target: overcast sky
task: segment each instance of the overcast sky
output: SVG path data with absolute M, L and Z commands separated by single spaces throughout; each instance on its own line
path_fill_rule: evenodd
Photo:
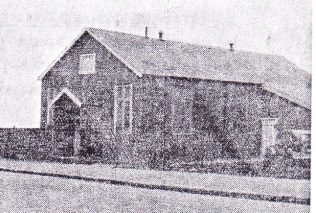
M 196 0 L 192 1 L 186 0 L 102 0 L 84 1 L 74 0 L 70 1 L 58 0 L 1 0 L 0 8 L 0 127 L 38 127 L 40 116 L 40 83 L 36 79 L 63 50 L 81 31 L 85 27 L 96 27 L 111 30 L 143 35 L 145 26 L 149 26 L 149 36 L 158 38 L 158 31 L 162 30 L 166 39 L 224 47 L 228 48 L 228 44 L 234 42 L 236 49 L 255 51 L 282 55 L 311 73 L 311 0 L 262 0 L 258 1 L 246 0 Z

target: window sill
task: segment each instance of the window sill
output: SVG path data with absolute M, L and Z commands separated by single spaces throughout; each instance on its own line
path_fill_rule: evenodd
M 190 132 L 182 132 L 184 133 L 180 132 L 172 132 L 173 135 L 192 135 L 196 132 L 192 131 Z

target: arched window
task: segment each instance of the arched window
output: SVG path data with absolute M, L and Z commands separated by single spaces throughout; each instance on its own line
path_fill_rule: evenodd
M 177 134 L 180 134 L 191 133 L 192 129 L 192 106 L 193 108 L 192 92 L 190 89 L 184 88 L 175 88 L 173 92 L 172 111 L 172 122 L 173 132 Z

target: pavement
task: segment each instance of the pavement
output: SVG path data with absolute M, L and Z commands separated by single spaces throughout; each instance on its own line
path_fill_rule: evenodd
M 278 202 L 272 202 L 256 200 L 216 196 L 209 196 L 161 190 L 155 190 L 125 186 L 120 186 L 109 184 L 94 182 L 37 175 L 21 174 L 6 172 L 0 172 L 0 212 L 10 213 L 11 212 L 68 212 L 66 213 L 75 212 L 106 212 L 110 213 L 127 212 L 189 212 L 236 213 L 278 213 L 282 212 L 291 213 L 306 213 L 310 212 L 310 206 L 290 203 Z
M 282 179 L 267 177 L 234 176 L 228 175 L 207 173 L 195 173 L 171 171 L 161 171 L 134 169 L 116 168 L 110 165 L 102 164 L 83 165 L 79 164 L 69 164 L 27 161 L 18 161 L 6 159 L 0 159 L 0 171 L 27 173 L 40 175 L 62 177 L 103 182 L 120 185 L 125 185 L 143 188 L 159 189 L 186 192 L 196 194 L 206 194 L 230 197 L 237 197 L 261 200 L 298 203 L 301 204 L 309 204 L 310 198 L 310 180 Z

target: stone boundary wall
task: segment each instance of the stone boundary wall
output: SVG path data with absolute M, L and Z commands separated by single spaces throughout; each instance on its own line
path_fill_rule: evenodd
M 50 142 L 50 136 L 49 131 L 37 128 L 0 128 L 0 157 L 18 159 L 39 160 L 46 159 L 50 152 L 51 152 L 52 146 Z

